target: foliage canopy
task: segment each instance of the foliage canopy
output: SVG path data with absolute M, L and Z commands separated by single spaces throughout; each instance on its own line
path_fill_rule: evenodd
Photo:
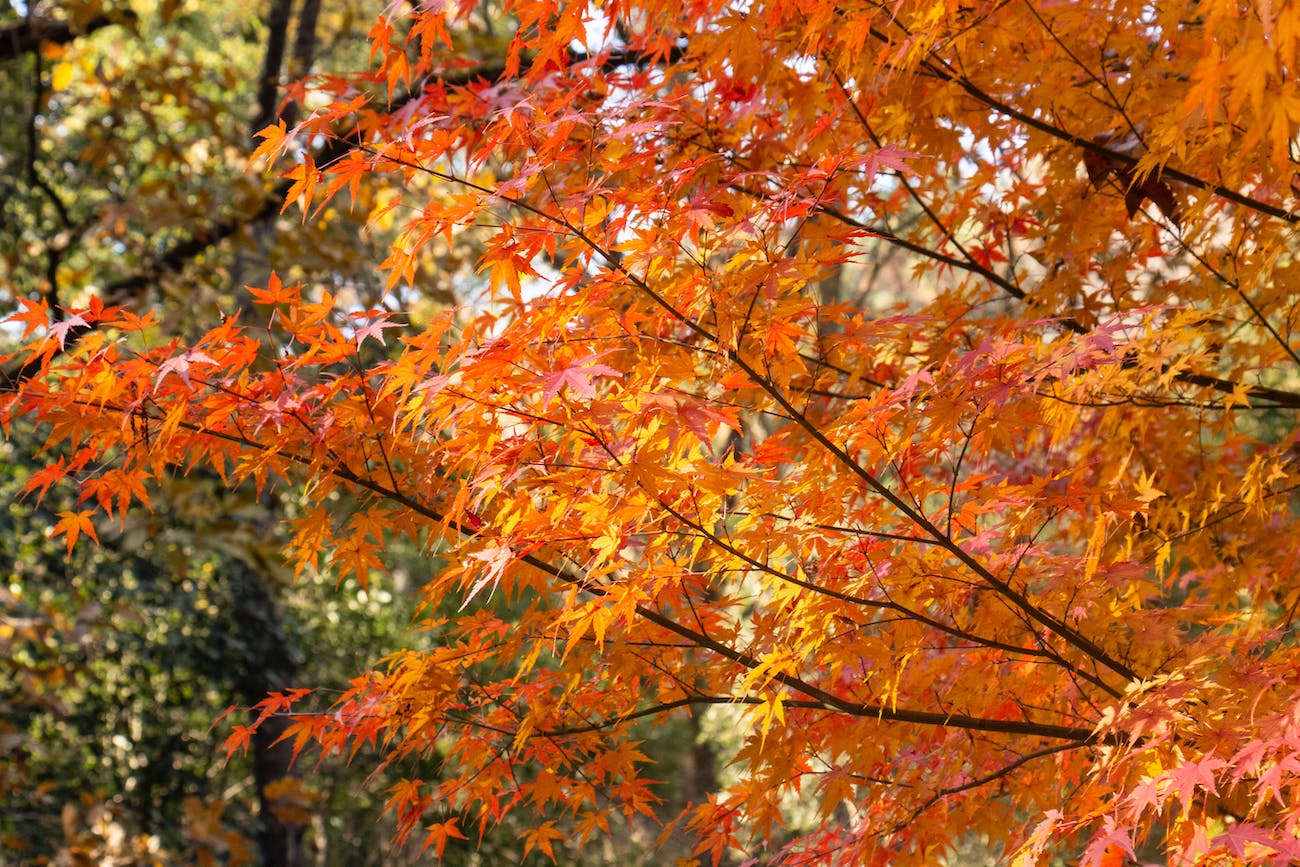
M 199 467 L 264 487 L 303 486 L 313 503 L 292 525 L 292 561 L 366 581 L 398 536 L 448 560 L 423 586 L 429 642 L 358 678 L 336 704 L 293 690 L 262 703 L 262 719 L 292 713 L 287 738 L 345 754 L 378 743 L 387 765 L 436 756 L 441 779 L 397 785 L 389 801 L 402 829 L 434 849 L 519 811 L 537 815 L 523 843 L 549 855 L 556 838 L 609 833 L 612 816 L 652 816 L 657 792 L 639 744 L 641 722 L 684 713 L 727 713 L 742 730 L 738 782 L 687 806 L 664 831 L 689 834 L 701 855 L 787 864 L 930 862 L 972 828 L 1034 863 L 1069 843 L 1092 865 L 1161 850 L 1178 863 L 1300 860 L 1300 748 L 1295 503 L 1299 356 L 1294 346 L 1299 85 L 1295 79 L 1300 11 L 1284 4 L 951 2 L 518 2 L 506 6 L 517 28 L 500 64 L 460 60 L 452 27 L 474 4 L 432 4 L 375 25 L 371 71 L 318 77 L 299 91 L 310 113 L 263 129 L 257 156 L 279 159 L 303 219 L 347 205 L 362 179 L 382 173 L 421 187 L 374 210 L 402 227 L 384 263 L 390 302 L 367 308 L 275 277 L 249 290 L 263 316 L 229 317 L 195 341 L 168 340 L 151 317 L 92 298 L 55 320 L 45 300 L 25 297 L 13 321 L 30 337 L 6 411 L 38 419 L 59 455 L 30 487 L 75 481 L 83 501 L 58 525 L 69 541 L 148 502 L 151 483 Z M 472 241 L 483 246 L 484 297 L 411 326 L 391 300 L 418 289 L 421 250 Z M 862 270 L 893 248 L 913 257 L 902 284 Z

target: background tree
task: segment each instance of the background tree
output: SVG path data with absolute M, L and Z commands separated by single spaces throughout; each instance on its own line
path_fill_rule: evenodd
M 366 580 L 400 539 L 444 563 L 420 585 L 429 642 L 358 678 L 338 701 L 294 691 L 271 697 L 227 741 L 236 750 L 278 725 L 295 750 L 382 747 L 381 769 L 422 761 L 437 770 L 394 786 L 388 803 L 400 830 L 442 855 L 449 842 L 524 816 L 523 849 L 554 855 L 555 840 L 607 839 L 655 818 L 659 793 L 642 744 L 647 725 L 692 713 L 726 720 L 743 738 L 729 757 L 739 774 L 684 806 L 662 834 L 692 838 L 695 856 L 783 863 L 930 863 L 973 829 L 1030 864 L 1071 845 L 1092 865 L 1162 850 L 1172 861 L 1300 859 L 1294 618 L 1295 349 L 1291 346 L 1297 11 L 1226 4 L 907 3 L 510 3 L 505 61 L 474 64 L 454 49 L 474 5 L 397 10 L 370 31 L 375 68 L 300 91 L 308 111 L 262 129 L 259 154 L 286 159 L 287 201 L 308 225 L 380 174 L 410 186 L 388 202 L 401 227 L 381 268 L 395 297 L 416 288 L 428 245 L 478 243 L 489 290 L 474 307 L 423 316 L 415 329 L 391 306 L 275 277 L 247 296 L 266 318 L 231 318 L 187 343 L 163 342 L 157 324 L 92 298 L 51 324 L 53 305 L 23 297 L 15 321 L 30 339 L 9 410 L 72 450 L 33 486 L 76 480 L 83 502 L 55 526 L 71 543 L 181 467 L 205 467 L 231 482 L 309 494 L 290 524 L 289 562 Z M 882 243 L 915 256 L 916 299 L 825 299 L 829 277 Z

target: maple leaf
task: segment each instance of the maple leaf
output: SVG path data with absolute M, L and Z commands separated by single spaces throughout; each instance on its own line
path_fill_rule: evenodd
M 24 326 L 21 337 L 25 339 L 38 329 L 50 326 L 50 311 L 48 303 L 43 299 L 33 301 L 25 297 L 20 296 L 16 299 L 22 308 L 20 312 L 11 313 L 6 322 L 21 322 Z
M 254 134 L 256 138 L 263 139 L 250 156 L 250 161 L 255 161 L 263 157 L 274 159 L 286 146 L 286 126 L 283 120 L 279 120 L 275 124 L 265 127 Z
M 222 748 L 228 754 L 238 751 L 245 754 L 247 753 L 253 736 L 256 731 L 255 727 L 236 724 L 233 728 L 232 733 L 223 741 Z
M 1144 781 L 1133 787 L 1127 797 L 1129 809 L 1129 817 L 1134 821 L 1139 821 L 1149 808 L 1159 809 L 1165 799 L 1160 791 L 1159 778 L 1153 778 Z
M 192 387 L 190 376 L 192 366 L 197 363 L 202 364 L 215 365 L 219 363 L 205 352 L 197 350 L 188 350 L 182 354 L 168 359 L 160 363 L 154 386 L 155 393 L 163 385 L 168 376 L 174 375 L 181 379 L 187 388 Z
M 1079 864 L 1103 867 L 1116 862 L 1116 855 L 1126 855 L 1130 858 L 1136 857 L 1131 834 L 1129 829 L 1118 825 L 1107 816 L 1104 831 L 1094 836 L 1085 849 Z
M 66 543 L 67 553 L 70 557 L 73 548 L 77 540 L 82 533 L 88 536 L 98 544 L 98 538 L 92 521 L 93 511 L 89 510 L 83 510 L 77 511 L 65 510 L 58 513 L 60 520 L 56 522 L 51 532 L 52 538 L 64 534 Z
M 893 145 L 886 146 L 873 150 L 863 157 L 861 161 L 862 168 L 868 177 L 873 177 L 883 171 L 889 170 L 904 173 L 911 171 L 908 160 L 921 158 L 920 154 L 908 151 Z
M 566 387 L 571 394 L 584 399 L 589 399 L 595 396 L 594 379 L 599 376 L 622 377 L 623 373 L 607 365 L 595 363 L 600 355 L 589 355 L 559 370 L 541 376 L 536 379 L 543 384 L 542 393 L 543 399 L 547 404 Z
M 70 334 L 89 330 L 92 326 L 91 322 L 81 313 L 71 313 L 59 320 L 48 324 L 49 334 L 57 340 L 60 348 L 66 348 Z
M 365 339 L 370 338 L 377 340 L 380 345 L 386 345 L 384 334 L 385 329 L 402 328 L 401 323 L 390 321 L 391 313 L 367 314 L 353 314 L 358 318 L 368 318 L 373 320 L 360 327 L 356 328 L 353 338 L 357 347 L 361 346 Z
M 272 273 L 269 278 L 268 285 L 265 289 L 248 285 L 244 287 L 251 295 L 255 303 L 267 305 L 290 304 L 297 303 L 301 297 L 301 286 L 283 286 L 280 278 L 276 273 Z
M 421 848 L 422 853 L 432 846 L 438 859 L 442 859 L 448 839 L 468 839 L 457 827 L 457 819 L 452 818 L 442 822 L 434 823 L 426 826 L 426 836 Z
M 515 560 L 517 556 L 513 549 L 506 545 L 489 547 L 469 555 L 471 559 L 478 560 L 486 564 L 486 571 L 475 580 L 465 592 L 460 610 L 464 610 L 475 597 L 485 589 L 490 587 L 494 589 L 498 585 L 506 570 Z
M 1243 859 L 1258 855 L 1261 850 L 1274 853 L 1292 863 L 1300 858 L 1300 842 L 1280 838 L 1266 829 L 1248 822 L 1239 822 L 1228 826 L 1224 833 L 1216 836 L 1210 842 L 1213 847 L 1225 846 L 1232 855 Z M 1248 860 L 1260 860 L 1257 856 Z
M 306 221 L 314 194 L 315 188 L 321 177 L 310 154 L 306 154 L 300 163 L 283 174 L 285 178 L 294 181 L 286 195 L 284 206 L 280 209 L 282 214 L 294 202 L 298 203 L 302 211 L 302 220 Z
M 1172 794 L 1176 795 L 1183 804 L 1184 816 L 1192 808 L 1195 791 L 1199 788 L 1211 795 L 1218 795 L 1213 771 L 1224 766 L 1227 763 L 1215 756 L 1210 756 L 1199 761 L 1183 763 L 1169 770 L 1166 775 L 1172 785 Z
M 310 741 L 316 738 L 317 733 L 324 724 L 317 717 L 307 716 L 300 716 L 290 720 L 277 740 L 276 744 L 292 739 L 292 756 L 295 761 L 302 750 Z
M 521 835 L 525 843 L 525 856 L 535 848 L 537 848 L 554 862 L 555 856 L 552 846 L 553 841 L 564 839 L 567 834 L 554 827 L 554 822 L 547 821 Z
M 64 459 L 60 458 L 57 462 L 45 466 L 33 472 L 23 486 L 23 492 L 38 491 L 37 500 L 38 505 L 52 485 L 65 478 L 69 470 Z

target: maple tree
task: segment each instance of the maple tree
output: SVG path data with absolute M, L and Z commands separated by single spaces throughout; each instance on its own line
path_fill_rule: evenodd
M 436 851 L 514 814 L 536 815 L 523 847 L 551 856 L 555 839 L 610 834 L 612 817 L 654 817 L 655 774 L 639 747 L 643 723 L 688 713 L 722 713 L 743 732 L 737 781 L 686 807 L 664 830 L 692 837 L 696 855 L 780 864 L 929 862 L 973 830 L 1032 864 L 1075 844 L 1084 864 L 1121 863 L 1158 851 L 1177 863 L 1300 860 L 1300 762 L 1294 525 L 1300 356 L 1292 345 L 1296 161 L 1298 11 L 1282 4 L 947 2 L 518 2 L 506 6 L 517 27 L 502 64 L 471 65 L 457 55 L 453 26 L 472 4 L 430 4 L 372 29 L 374 69 L 312 83 L 315 110 L 263 129 L 257 156 L 284 158 L 288 209 L 344 208 L 363 178 L 386 175 L 425 186 L 376 209 L 404 221 L 383 269 L 390 293 L 417 291 L 420 253 L 432 244 L 482 243 L 483 298 L 419 321 L 274 277 L 248 291 L 263 315 L 231 316 L 195 340 L 168 339 L 151 317 L 92 298 L 55 321 L 48 302 L 24 297 L 12 321 L 29 337 L 7 414 L 35 418 L 62 453 L 32 487 L 75 481 L 82 501 L 58 525 L 70 538 L 150 503 L 150 484 L 200 466 L 230 481 L 305 492 L 288 553 L 296 566 L 366 581 L 403 537 L 448 562 L 423 584 L 429 647 L 396 654 L 334 701 L 298 689 L 270 696 L 227 743 L 241 748 L 263 722 L 288 720 L 286 740 L 346 755 L 375 744 L 388 767 L 434 757 L 439 780 L 408 779 L 390 791 L 400 833 Z M 848 278 L 890 248 L 913 257 L 896 299 L 849 291 Z

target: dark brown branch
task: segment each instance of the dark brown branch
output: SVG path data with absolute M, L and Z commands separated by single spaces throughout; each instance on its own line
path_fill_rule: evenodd
M 951 636 L 978 646 L 996 649 L 1011 654 L 1049 659 L 1106 690 L 1110 691 L 1105 683 L 1076 668 L 1049 649 L 1023 647 L 984 637 L 944 623 L 890 600 L 867 599 L 838 591 L 826 586 L 803 580 L 773 568 L 739 550 L 698 523 L 689 519 L 660 497 L 658 504 L 677 520 L 705 538 L 713 545 L 748 564 L 752 568 L 813 593 L 826 596 L 849 604 L 877 610 L 893 611 L 904 619 L 920 623 Z M 939 544 L 931 539 L 920 539 L 922 543 Z
M 906 239 L 882 227 L 866 223 L 829 205 L 818 205 L 815 210 L 843 224 L 870 234 L 892 245 L 948 266 L 977 275 L 1018 300 L 1027 300 L 1028 296 L 1020 288 L 992 270 L 973 261 L 961 259 Z M 1246 385 L 1246 395 L 1253 408 L 1283 408 L 1300 409 L 1300 394 L 1260 385 Z M 1187 384 L 1210 388 L 1224 394 L 1235 394 L 1242 383 L 1208 375 L 1183 371 L 1175 374 L 1174 379 Z M 1076 334 L 1085 334 L 1090 330 L 1071 317 L 1058 320 L 1062 328 Z M 765 199 L 765 193 L 732 183 L 728 188 L 755 199 Z
M 986 785 L 1010 774 L 1020 767 L 1034 760 L 1076 748 L 1083 744 L 1061 744 L 1041 749 L 1024 755 L 993 772 L 960 785 L 942 789 L 936 792 L 911 814 L 909 818 L 895 827 L 892 833 L 899 833 L 932 807 L 946 797 Z
M 1103 648 L 1057 617 L 1042 609 L 1009 583 L 995 575 L 957 543 L 946 535 L 924 515 L 858 463 L 842 448 L 830 440 L 825 434 L 791 403 L 789 399 L 735 352 L 729 354 L 733 362 L 762 389 L 768 393 L 797 424 L 839 462 L 923 532 L 930 537 L 1001 596 L 1030 618 L 1087 656 L 1129 681 L 1139 680 L 1137 673 L 1107 652 Z M 1107 688 L 1114 695 L 1114 688 Z
M 853 714 L 885 720 L 895 719 L 899 721 L 922 722 L 919 717 L 925 717 L 924 723 L 975 731 L 1048 737 L 1073 742 L 1065 745 L 1058 745 L 1030 754 L 1013 766 L 1018 766 L 1031 759 L 1052 753 L 1107 741 L 1095 737 L 1090 729 L 1012 720 L 996 720 L 958 715 L 931 714 L 926 712 L 891 711 L 883 706 L 857 705 L 860 712 Z M 757 705 L 765 703 L 766 699 L 753 696 L 715 696 L 699 695 L 662 703 L 585 725 L 538 731 L 535 735 L 551 737 L 591 733 L 622 725 L 637 719 L 668 712 L 678 708 L 696 705 L 718 705 L 722 704 Z M 843 712 L 844 708 L 827 706 L 824 702 L 792 699 L 781 701 L 785 707 L 836 712 Z M 989 782 L 1015 768 L 1010 766 L 982 781 Z M 984 783 L 974 780 L 967 789 Z M 906 715 L 913 719 L 900 719 L 893 714 Z M 955 789 L 943 794 L 955 794 Z
M 1018 299 L 1026 299 L 1025 293 L 995 272 L 973 262 L 964 261 L 904 239 L 883 228 L 872 226 L 829 206 L 819 206 L 818 211 L 844 224 L 870 233 L 891 244 L 942 263 L 979 275 Z M 1300 409 L 1300 394 L 1293 392 L 1260 385 L 1246 385 L 1246 396 L 1254 407 Z M 1211 389 L 1224 394 L 1235 394 L 1242 383 L 1205 374 L 1178 371 L 1173 378 L 1177 381 Z M 1072 318 L 1060 320 L 1062 328 L 1077 334 L 1087 333 L 1087 328 Z M 739 187 L 738 190 L 752 196 L 762 195 Z
M 1071 741 L 1079 744 L 1118 743 L 1119 739 L 1112 735 L 1100 740 L 1091 729 L 1009 720 L 999 720 L 963 715 L 911 710 L 847 701 L 790 675 L 777 673 L 772 679 L 812 701 L 786 701 L 785 705 L 808 707 L 889 721 L 999 733 L 1047 737 Z M 635 607 L 638 616 L 700 647 L 751 670 L 762 665 L 757 658 L 715 640 L 702 633 L 642 605 Z M 396 490 L 389 489 L 342 466 L 336 466 L 332 471 L 335 475 L 467 536 L 477 535 L 476 531 Z M 530 553 L 519 558 L 539 570 L 592 595 L 605 596 L 606 591 Z M 214 434 L 183 423 L 191 429 L 265 450 L 260 444 L 225 434 Z M 311 464 L 310 459 L 280 453 L 296 463 Z M 758 699 L 740 698 L 737 703 L 758 703 Z
M 1056 125 L 1026 113 L 985 91 L 964 75 L 955 71 L 941 58 L 931 51 L 932 60 L 924 61 L 921 65 L 930 75 L 958 87 L 986 107 L 1033 129 L 1089 152 L 1097 154 L 1118 165 L 1135 168 L 1140 158 L 1132 154 L 1116 150 L 1096 141 L 1069 132 Z M 1293 223 L 1300 223 L 1300 215 L 1184 171 L 1166 165 L 1159 168 L 1156 173 L 1162 180 L 1174 180 L 1265 215 Z M 893 44 L 888 35 L 873 27 L 871 31 L 872 36 L 884 44 Z
M 806 698 L 784 701 L 787 706 L 804 707 L 842 713 L 857 717 L 965 730 L 1060 739 L 1079 745 L 1122 743 L 1124 738 L 1118 735 L 1097 736 L 1092 729 L 1016 720 L 995 719 L 958 714 L 913 710 L 846 700 L 789 674 L 777 673 L 771 679 Z M 466 537 L 479 536 L 479 531 L 400 491 L 358 474 L 340 462 L 324 471 Z M 716 640 L 643 605 L 636 605 L 635 612 L 643 619 L 744 668 L 752 670 L 763 665 L 758 658 Z M 290 464 L 318 470 L 323 470 L 314 458 L 267 446 L 244 435 L 212 430 L 193 422 L 181 421 L 178 428 L 275 455 Z M 534 554 L 524 554 L 519 560 L 581 591 L 598 597 L 607 595 L 607 591 Z M 125 413 L 126 409 L 110 404 L 94 403 L 95 411 L 113 410 Z M 760 699 L 743 697 L 735 699 L 738 703 L 758 703 Z

